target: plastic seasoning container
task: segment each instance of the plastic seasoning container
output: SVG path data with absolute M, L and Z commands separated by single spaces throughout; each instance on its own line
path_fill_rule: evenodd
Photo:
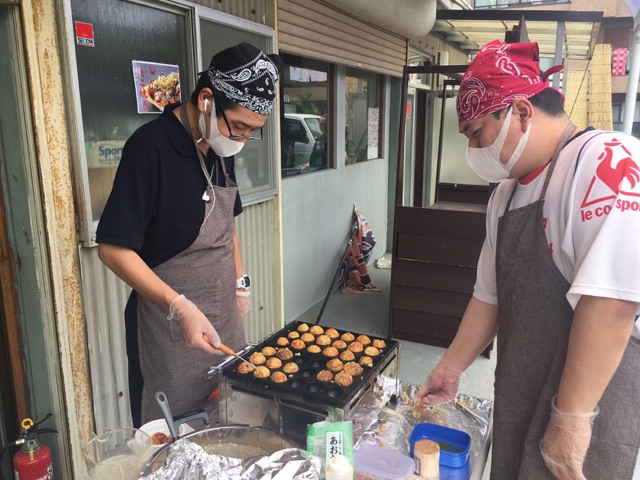
M 466 463 L 468 459 L 471 442 L 471 438 L 467 432 L 427 422 L 417 423 L 412 432 L 410 438 L 410 450 L 412 457 L 414 454 L 414 443 L 425 438 L 437 442 L 440 446 L 440 465 L 458 468 L 463 467 Z
M 414 474 L 416 466 L 415 462 L 412 458 L 395 451 L 375 445 L 361 445 L 354 453 L 354 463 L 356 473 L 368 474 L 373 475 L 379 478 L 397 480 L 409 477 Z
M 336 455 L 328 461 L 325 471 L 326 480 L 353 480 L 353 469 L 348 459 L 343 455 Z

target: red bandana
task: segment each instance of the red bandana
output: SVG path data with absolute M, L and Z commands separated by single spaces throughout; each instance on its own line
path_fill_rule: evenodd
M 459 121 L 473 120 L 508 107 L 516 100 L 520 98 L 529 98 L 549 87 L 547 76 L 562 69 L 562 65 L 553 67 L 542 74 L 540 73 L 538 44 L 534 42 L 524 43 L 506 43 L 495 40 L 483 46 L 469 66 L 462 80 L 457 99 L 457 112 Z

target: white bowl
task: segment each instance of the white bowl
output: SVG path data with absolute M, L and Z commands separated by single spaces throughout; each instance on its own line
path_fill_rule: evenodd
M 140 429 L 151 437 L 156 433 L 162 432 L 170 438 L 171 434 L 165 419 L 158 419 L 149 422 L 141 426 Z M 186 424 L 182 424 L 178 429 L 178 435 L 181 437 L 185 435 L 194 431 L 195 430 Z M 154 453 L 166 444 L 152 444 L 152 450 Z

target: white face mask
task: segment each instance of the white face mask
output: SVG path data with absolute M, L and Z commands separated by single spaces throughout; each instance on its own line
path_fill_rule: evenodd
M 512 106 L 508 112 L 502 127 L 495 141 L 491 146 L 478 148 L 471 147 L 467 147 L 466 159 L 469 165 L 474 172 L 483 179 L 491 183 L 496 183 L 508 178 L 511 170 L 518 160 L 525 148 L 528 141 L 530 130 L 529 126 L 519 141 L 509 161 L 505 164 L 500 163 L 500 153 L 504 145 L 508 131 L 512 114 Z
M 206 134 L 205 113 L 200 113 L 199 122 L 199 126 L 202 136 L 217 155 L 222 158 L 234 156 L 242 150 L 245 143 L 229 139 L 219 132 L 217 125 L 217 120 L 215 112 L 215 103 L 213 103 L 210 115 L 211 132 L 207 138 Z M 205 111 L 208 103 L 208 100 L 205 100 Z

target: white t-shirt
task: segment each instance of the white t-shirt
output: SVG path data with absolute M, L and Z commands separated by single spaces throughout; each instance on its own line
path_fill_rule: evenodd
M 618 132 L 604 132 L 595 130 L 586 132 L 572 140 L 561 152 L 547 190 L 543 212 L 545 231 L 553 261 L 571 285 L 566 298 L 574 310 L 582 295 L 586 295 L 640 302 L 640 141 L 634 137 Z M 487 233 L 479 261 L 474 296 L 487 303 L 497 304 L 495 258 L 498 220 L 503 214 L 516 180 L 505 180 L 497 188 L 489 203 L 487 211 Z M 539 199 L 548 170 L 548 166 L 530 182 L 518 184 L 510 209 L 522 207 Z M 634 337 L 640 338 L 640 321 L 636 321 L 633 332 Z

